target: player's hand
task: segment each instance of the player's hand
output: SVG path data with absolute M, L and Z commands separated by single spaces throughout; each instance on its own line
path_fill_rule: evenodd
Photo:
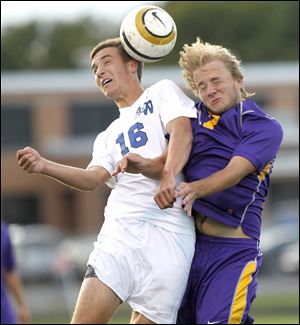
M 126 172 L 136 174 L 143 173 L 141 172 L 145 171 L 148 166 L 148 159 L 145 158 L 137 154 L 132 153 L 128 153 L 127 155 L 122 158 L 122 160 L 117 163 L 113 172 L 112 171 L 112 176 L 116 176 L 117 174 Z
M 18 322 L 21 324 L 25 324 L 29 323 L 31 319 L 29 310 L 27 306 L 26 305 L 22 305 L 22 307 L 21 305 L 18 311 Z
M 45 168 L 45 164 L 44 160 L 37 151 L 30 147 L 25 147 L 24 149 L 20 150 L 17 151 L 16 157 L 18 161 L 19 166 L 24 170 L 30 173 L 41 173 L 44 169 Z
M 183 198 L 182 203 L 183 208 L 187 213 L 190 217 L 192 214 L 192 208 L 194 201 L 198 198 L 198 194 L 197 189 L 195 182 L 188 183 L 184 182 L 182 182 L 179 186 L 178 190 L 176 194 L 177 197 L 181 197 Z
M 154 198 L 154 200 L 159 207 L 160 209 L 164 209 L 173 207 L 173 204 L 176 200 L 175 190 L 176 184 L 176 180 L 174 176 L 166 174 L 163 174 L 161 179 L 159 188 Z

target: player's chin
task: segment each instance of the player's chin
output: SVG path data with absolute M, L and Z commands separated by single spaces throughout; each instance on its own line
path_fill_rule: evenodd
M 219 114 L 223 112 L 224 112 L 226 106 L 227 106 L 223 101 L 219 100 L 211 102 L 207 105 L 211 112 L 215 114 Z
M 108 98 L 114 101 L 117 101 L 118 97 L 115 91 L 109 89 L 105 89 L 103 92 L 104 95 Z
M 113 99 L 112 96 L 112 92 L 109 86 L 110 85 L 106 85 L 104 86 L 99 86 L 100 91 L 104 94 L 103 95 L 111 99 Z

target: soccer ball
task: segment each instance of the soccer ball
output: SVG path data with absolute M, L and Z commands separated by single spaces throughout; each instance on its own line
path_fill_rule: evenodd
M 130 56 L 139 61 L 146 62 L 155 62 L 160 60 L 171 52 L 176 42 L 177 34 L 176 26 L 171 16 L 164 10 L 156 6 L 143 6 L 134 9 L 127 14 L 121 23 L 120 32 L 120 37 L 123 48 Z

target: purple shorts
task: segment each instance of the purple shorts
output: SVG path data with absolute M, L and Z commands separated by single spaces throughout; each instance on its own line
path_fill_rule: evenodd
M 12 307 L 8 301 L 8 297 L 7 296 L 5 297 L 1 297 L 1 324 L 16 324 L 17 321 L 16 316 L 12 308 Z
M 187 287 L 181 306 L 178 312 L 177 324 L 236 324 L 251 323 L 249 313 L 250 308 L 256 295 L 257 287 L 257 277 L 261 266 L 262 256 L 256 240 L 249 238 L 228 238 L 209 236 L 197 233 L 197 236 L 195 253 L 192 264 Z

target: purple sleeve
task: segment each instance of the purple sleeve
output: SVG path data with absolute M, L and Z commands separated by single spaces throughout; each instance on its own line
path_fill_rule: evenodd
M 283 137 L 283 131 L 280 124 L 275 120 L 267 116 L 259 116 L 250 114 L 245 116 L 242 127 L 242 136 L 241 140 L 233 153 L 233 156 L 241 156 L 249 160 L 256 168 L 259 174 L 269 162 L 275 158 Z
M 8 227 L 5 225 L 1 223 L 1 255 L 2 253 L 1 260 L 1 267 L 7 271 L 12 271 L 15 269 L 16 265 L 14 253 L 11 241 L 9 236 Z

